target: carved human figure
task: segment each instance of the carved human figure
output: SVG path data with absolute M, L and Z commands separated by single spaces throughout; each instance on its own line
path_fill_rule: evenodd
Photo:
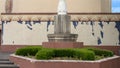
M 58 15 L 66 15 L 67 13 L 67 9 L 65 0 L 59 0 L 58 6 L 58 10 L 56 11 L 58 11 Z

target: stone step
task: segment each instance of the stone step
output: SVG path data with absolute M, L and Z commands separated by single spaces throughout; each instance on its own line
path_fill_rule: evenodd
M 13 63 L 14 62 L 9 61 L 9 59 L 0 59 L 0 68 L 20 68 L 18 66 Z
M 0 61 L 0 64 L 15 64 L 13 62 L 7 61 Z
M 0 59 L 0 61 L 9 61 L 9 59 Z
M 0 68 L 19 68 L 17 65 L 11 64 L 0 64 Z

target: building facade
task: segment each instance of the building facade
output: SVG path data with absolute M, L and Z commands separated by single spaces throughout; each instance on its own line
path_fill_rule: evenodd
M 12 9 L 12 13 L 10 13 L 6 14 L 5 6 L 6 4 L 5 0 L 0 0 L 1 5 L 0 8 L 2 13 L 1 18 L 1 22 L 0 20 L 2 27 L 1 26 L 2 32 L 2 42 L 1 40 L 2 45 L 42 45 L 42 42 L 47 42 L 47 34 L 50 34 L 54 32 L 54 15 L 56 15 L 57 9 L 58 0 L 16 0 L 11 0 L 13 4 L 11 5 Z M 114 14 L 110 13 L 111 11 L 111 0 L 66 0 L 67 2 L 68 12 L 71 16 L 71 32 L 77 34 L 78 34 L 78 42 L 84 42 L 85 45 L 119 45 L 120 43 L 120 30 L 119 26 L 120 20 L 120 14 Z
M 12 10 L 13 13 L 23 13 L 34 12 L 32 13 L 37 12 L 39 13 L 44 12 L 55 12 L 57 11 L 58 1 L 60 0 L 49 0 L 51 1 L 47 0 L 11 0 L 9 1 L 13 1 Z M 71 0 L 66 0 L 67 4 L 67 8 L 68 12 L 72 12 L 73 13 L 77 12 L 78 13 L 83 12 L 81 13 L 86 12 L 93 12 L 91 13 L 96 12 L 111 12 L 111 0 L 73 0 L 75 1 Z M 5 5 L 7 5 L 9 4 L 5 2 L 10 0 L 0 0 L 0 11 L 4 13 L 5 11 Z

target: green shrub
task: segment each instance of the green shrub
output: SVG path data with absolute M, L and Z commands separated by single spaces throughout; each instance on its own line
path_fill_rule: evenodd
M 21 48 L 17 50 L 15 54 L 17 55 L 26 56 L 35 56 L 36 59 L 46 60 L 44 59 L 48 60 L 47 59 L 57 58 L 55 57 L 64 58 L 65 57 L 70 58 L 84 60 L 95 60 L 95 58 L 99 59 L 105 57 L 109 57 L 113 56 L 113 52 L 108 50 L 106 50 L 95 48 L 89 48 L 75 49 L 55 49 L 47 48 L 43 48 L 40 46 L 30 46 L 22 48 Z
M 17 49 L 15 54 L 17 55 L 26 56 L 30 56 L 28 55 L 32 56 L 36 56 L 35 55 L 38 51 L 42 49 L 42 47 L 40 46 L 29 46 L 25 47 L 22 48 L 18 49 Z
M 75 51 L 72 49 L 56 49 L 54 50 L 55 54 L 55 57 L 73 57 Z
M 52 49 L 43 49 L 39 51 L 38 52 L 35 56 L 36 59 L 42 59 L 40 60 L 50 59 L 55 55 L 54 52 L 54 50 Z
M 83 60 L 95 60 L 95 56 L 94 52 L 86 49 L 43 49 L 41 50 L 37 53 L 35 57 L 37 58 L 35 59 L 49 59 L 57 57 L 64 57 L 73 58 L 77 58 Z
M 103 59 L 104 57 L 105 56 L 100 56 L 96 55 L 95 58 L 97 60 Z
M 112 51 L 103 49 L 93 48 L 84 48 L 92 51 L 94 51 L 95 55 L 97 55 L 106 57 L 110 57 L 114 55 Z
M 76 49 L 75 52 L 74 57 L 77 57 L 78 59 L 85 60 L 95 60 L 95 56 L 94 52 L 89 50 L 83 49 Z

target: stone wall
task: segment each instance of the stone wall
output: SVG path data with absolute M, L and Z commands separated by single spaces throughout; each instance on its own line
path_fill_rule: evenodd
M 44 42 L 47 42 L 47 34 L 50 34 L 54 32 L 54 16 L 57 14 L 55 13 L 2 13 L 2 16 L 0 18 L 0 22 L 2 26 L 2 45 L 37 45 L 41 45 L 43 41 Z M 84 42 L 84 45 L 119 45 L 120 43 L 120 13 L 69 13 L 67 14 L 71 16 L 71 33 L 79 34 L 77 42 Z
M 52 34 L 54 31 L 54 22 L 50 21 L 45 22 L 33 21 L 32 22 L 28 21 L 22 21 L 24 22 L 16 21 L 10 21 L 12 22 L 6 21 L 0 21 L 3 22 L 3 27 L 2 27 L 3 32 L 2 37 L 2 44 L 5 45 L 7 44 L 12 45 L 40 45 L 43 43 L 41 42 L 45 42 L 49 41 L 47 39 L 47 34 Z M 120 43 L 120 27 L 119 29 L 120 25 L 120 21 L 113 22 L 105 21 L 107 22 L 101 21 L 97 22 L 96 20 L 96 22 L 90 21 L 86 22 L 76 21 L 72 21 L 71 24 L 71 29 L 72 33 L 78 34 L 78 40 L 76 41 L 80 42 L 84 42 L 85 45 L 119 45 Z

